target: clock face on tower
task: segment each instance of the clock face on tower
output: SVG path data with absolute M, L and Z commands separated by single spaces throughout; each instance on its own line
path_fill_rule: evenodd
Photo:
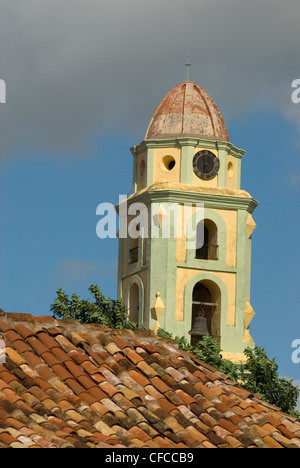
M 207 150 L 203 150 L 196 153 L 193 159 L 193 169 L 196 175 L 200 178 L 204 180 L 208 180 L 213 179 L 217 174 L 220 166 L 219 159 L 215 155 L 215 154 Z

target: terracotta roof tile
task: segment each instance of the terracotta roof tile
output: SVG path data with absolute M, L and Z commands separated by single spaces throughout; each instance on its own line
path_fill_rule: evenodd
M 30 448 L 67 447 L 83 448 L 102 447 L 165 448 L 205 448 L 276 447 L 281 448 L 300 447 L 300 425 L 298 421 L 232 382 L 228 377 L 204 363 L 194 356 L 179 350 L 173 340 L 160 338 L 148 331 L 112 330 L 100 325 L 82 325 L 74 321 L 60 321 L 47 317 L 37 318 L 23 314 L 1 314 L 0 325 L 0 338 L 6 342 L 6 362 L 0 366 L 0 447 Z
M 284 446 L 277 442 L 273 437 L 269 436 L 265 436 L 263 439 L 263 442 L 270 448 L 284 448 Z
M 137 400 L 138 404 L 142 403 L 141 402 L 141 400 L 138 394 L 130 389 L 125 387 L 121 387 L 123 388 L 119 388 L 119 391 L 123 394 L 126 399 L 130 401 Z M 104 387 L 104 384 L 102 384 L 102 387 Z
M 121 394 L 120 393 L 116 393 L 112 398 L 112 401 L 116 403 L 116 405 L 122 409 L 124 411 L 125 411 L 131 408 L 134 408 L 134 405 Z
M 51 367 L 55 364 L 60 364 L 60 361 L 52 354 L 50 350 L 45 351 L 47 352 L 43 352 L 43 354 L 41 357 L 46 364 L 50 367 Z M 38 355 L 41 353 L 37 352 Z
M 77 351 L 77 349 L 66 337 L 61 334 L 55 336 L 55 339 L 59 345 L 63 348 L 65 352 L 76 351 Z
M 130 377 L 136 381 L 141 387 L 145 387 L 145 386 L 150 384 L 150 381 L 140 372 L 135 371 L 137 370 L 130 370 L 129 373 Z
M 130 350 L 126 355 L 129 360 L 135 364 L 139 363 L 139 362 L 143 361 L 143 358 L 138 354 L 132 350 L 130 348 Z
M 0 331 L 5 333 L 6 332 L 11 329 L 12 329 L 10 325 L 1 319 L 0 320 Z
M 26 339 L 31 336 L 34 336 L 34 334 L 33 330 L 20 323 L 16 323 L 15 328 L 20 335 L 25 339 Z

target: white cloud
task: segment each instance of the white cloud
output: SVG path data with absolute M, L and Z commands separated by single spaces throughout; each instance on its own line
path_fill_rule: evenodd
M 90 280 L 91 284 L 96 282 L 102 278 L 115 278 L 117 273 L 117 260 L 113 259 L 105 263 L 106 262 L 97 261 L 93 262 L 89 260 L 79 259 L 73 259 L 69 258 L 61 261 L 57 268 L 53 273 L 53 282 L 58 285 L 62 284 L 67 285 L 76 282 L 84 282 Z

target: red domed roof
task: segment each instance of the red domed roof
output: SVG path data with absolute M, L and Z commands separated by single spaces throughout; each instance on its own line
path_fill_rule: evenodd
M 224 120 L 218 108 L 210 96 L 195 82 L 182 82 L 174 87 L 166 96 L 159 105 L 153 116 L 147 131 L 145 139 L 162 138 L 166 138 L 182 136 L 192 136 L 224 141 L 230 141 Z

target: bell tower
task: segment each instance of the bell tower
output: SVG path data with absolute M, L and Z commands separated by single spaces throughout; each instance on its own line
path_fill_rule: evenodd
M 254 314 L 250 301 L 251 243 L 252 234 L 256 226 L 252 214 L 258 203 L 240 187 L 242 157 L 245 152 L 231 144 L 222 115 L 211 97 L 195 82 L 186 81 L 175 86 L 160 103 L 152 118 L 143 141 L 130 149 L 133 156 L 133 181 L 132 194 L 116 206 L 119 213 L 127 213 L 126 235 L 119 237 L 118 295 L 123 298 L 131 319 L 138 322 L 139 326 L 154 329 L 162 328 L 178 336 L 185 336 L 194 343 L 207 332 L 218 340 L 224 356 L 236 363 L 243 359 L 243 350 L 248 346 L 255 346 L 248 329 Z

